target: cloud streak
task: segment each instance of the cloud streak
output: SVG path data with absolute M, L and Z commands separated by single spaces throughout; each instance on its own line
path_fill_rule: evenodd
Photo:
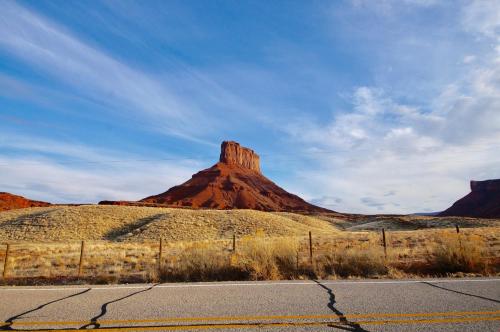
M 7 149 L 14 149 L 17 153 L 13 155 L 3 154 L 0 158 L 0 182 L 4 191 L 20 194 L 34 199 L 45 200 L 57 203 L 95 203 L 101 200 L 138 200 L 154 193 L 161 193 L 172 186 L 185 181 L 203 164 L 199 161 L 173 158 L 169 160 L 151 160 L 139 161 L 138 156 L 117 151 L 93 148 L 82 144 L 70 144 L 57 142 L 50 140 L 34 140 L 28 138 L 12 141 L 0 140 L 0 148 Z M 58 154 L 59 160 L 53 158 L 54 154 Z
M 123 2 L 111 5 L 77 6 L 78 16 L 73 5 L 52 12 L 41 6 L 0 1 L 0 56 L 9 60 L 0 76 L 0 98 L 5 102 L 2 129 L 14 123 L 19 128 L 6 128 L 17 135 L 0 137 L 3 165 L 0 181 L 13 191 L 25 191 L 36 198 L 57 201 L 96 201 L 100 199 L 136 199 L 179 183 L 204 165 L 178 162 L 105 164 L 110 159 L 150 159 L 130 154 L 130 149 L 146 155 L 171 148 L 187 156 L 209 153 L 183 139 L 208 144 L 210 139 L 236 139 L 256 149 L 263 156 L 264 166 L 280 184 L 313 202 L 342 212 L 409 212 L 444 209 L 468 189 L 468 180 L 499 177 L 500 105 L 500 72 L 499 5 L 492 1 L 384 0 L 333 3 L 330 11 L 315 6 L 291 5 L 292 11 L 261 10 L 259 6 L 244 7 L 263 12 L 258 21 L 251 17 L 226 17 L 218 7 L 208 14 L 206 6 L 160 5 L 129 14 L 132 3 Z M 179 24 L 166 18 L 180 13 L 175 6 L 183 8 Z M 96 28 L 84 27 L 89 16 L 95 18 Z M 70 138 L 72 142 L 62 143 L 45 137 Z M 231 5 L 226 13 L 247 12 Z M 104 167 L 89 166 L 91 160 L 103 161 Z M 166 184 L 157 184 L 157 169 Z M 215 14 L 221 21 L 206 20 Z M 91 141 L 103 148 L 90 147 Z
M 198 108 L 184 99 L 179 99 L 168 86 L 176 83 L 158 79 L 154 75 L 137 70 L 106 53 L 81 41 L 62 27 L 44 18 L 13 2 L 1 2 L 0 7 L 0 48 L 27 63 L 48 76 L 57 79 L 76 94 L 80 94 L 102 105 L 116 116 L 132 118 L 152 123 L 166 134 L 185 138 L 199 139 L 201 124 L 210 122 Z

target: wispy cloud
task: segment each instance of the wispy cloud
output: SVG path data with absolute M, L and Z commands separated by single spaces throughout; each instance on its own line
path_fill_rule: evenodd
M 202 166 L 174 161 L 144 163 L 134 162 L 88 166 L 82 161 L 145 158 L 131 155 L 126 150 L 159 151 L 167 145 L 191 157 L 202 150 L 179 144 L 181 138 L 206 144 L 215 139 L 239 138 L 259 151 L 280 184 L 314 202 L 344 212 L 408 212 L 443 209 L 468 189 L 467 180 L 499 176 L 500 96 L 499 6 L 493 1 L 403 0 L 366 1 L 333 2 L 329 12 L 323 5 L 291 5 L 292 11 L 264 11 L 262 19 L 242 21 L 220 16 L 221 21 L 204 20 L 206 7 L 156 4 L 150 7 L 124 2 L 92 6 L 73 4 L 57 12 L 32 3 L 0 2 L 0 53 L 10 61 L 0 75 L 0 97 L 7 101 L 0 117 L 9 121 L 1 127 L 23 124 L 21 129 L 8 128 L 20 135 L 0 137 L 4 168 L 0 173 L 0 181 L 10 189 L 41 199 L 60 201 L 140 198 L 182 181 Z M 47 110 L 51 117 L 50 125 L 68 127 L 64 133 L 29 125 L 45 117 L 36 114 Z M 112 137 L 116 141 L 101 149 L 87 145 L 99 140 L 85 132 L 89 123 L 99 137 Z M 115 137 L 104 130 L 109 123 L 129 126 Z M 183 24 L 161 23 L 176 13 Z M 42 137 L 70 137 L 68 144 Z M 164 173 L 165 184 L 158 184 L 156 170 Z M 89 15 L 99 27 L 85 28 Z M 12 69 L 21 63 L 21 75 Z M 67 159 L 83 163 L 64 164 Z M 217 7 L 210 15 L 220 15 Z M 148 129 L 135 132 L 135 126 Z M 128 56 L 128 47 L 136 53 Z M 74 124 L 84 118 L 84 125 Z M 61 115 L 70 115 L 66 122 Z
M 298 118 L 282 128 L 307 152 L 317 152 L 309 157 L 317 163 L 309 163 L 309 169 L 297 171 L 302 176 L 297 179 L 305 190 L 305 195 L 315 201 L 345 211 L 372 212 L 412 212 L 424 209 L 435 211 L 442 210 L 468 191 L 468 179 L 499 178 L 500 156 L 496 153 L 500 148 L 500 58 L 499 48 L 500 33 L 490 19 L 490 23 L 482 27 L 478 22 L 475 34 L 479 33 L 492 45 L 486 53 L 477 56 L 478 65 L 465 68 L 462 76 L 440 87 L 431 101 L 414 102 L 410 104 L 396 100 L 390 92 L 376 86 L 364 86 L 356 88 L 351 96 L 351 109 L 343 112 L 337 112 L 329 123 L 320 123 L 311 117 Z M 481 12 L 487 7 L 491 12 L 487 16 L 491 18 L 500 12 L 500 6 L 482 6 L 480 1 L 465 7 L 463 12 L 464 26 L 474 26 L 474 20 L 482 20 Z M 331 195 L 344 198 L 341 204 L 332 205 Z
M 470 32 L 476 33 L 480 36 L 491 38 L 496 38 L 497 40 L 500 32 L 500 3 L 496 1 L 487 1 L 475 0 L 467 3 L 462 10 L 462 23 L 465 29 Z
M 27 196 L 31 198 L 55 202 L 65 203 L 86 202 L 93 203 L 103 200 L 136 200 L 155 193 L 163 192 L 172 186 L 187 180 L 196 170 L 205 165 L 199 161 L 175 158 L 156 160 L 141 160 L 139 156 L 119 151 L 96 149 L 85 145 L 64 143 L 48 140 L 39 140 L 28 137 L 19 138 L 15 140 L 0 140 L 0 148 L 17 150 L 14 155 L 3 154 L 0 158 L 0 182 L 2 186 L 2 190 Z M 60 158 L 53 158 L 55 154 Z
M 116 116 L 128 117 L 152 124 L 167 135 L 179 136 L 187 139 L 191 138 L 200 140 L 202 126 L 210 121 L 198 108 L 187 99 L 179 99 L 172 90 L 176 82 L 160 79 L 153 74 L 138 70 L 116 59 L 107 53 L 80 40 L 63 27 L 13 2 L 1 2 L 0 7 L 0 48 L 13 55 L 42 72 L 47 76 L 59 80 L 72 89 L 72 94 L 81 95 L 102 105 Z
M 394 13 L 395 7 L 401 7 L 405 6 L 410 7 L 422 7 L 424 8 L 434 6 L 444 2 L 444 0 L 381 0 L 377 1 L 363 0 L 351 0 L 352 4 L 356 7 L 361 8 L 365 8 L 376 11 L 378 13 L 386 15 Z

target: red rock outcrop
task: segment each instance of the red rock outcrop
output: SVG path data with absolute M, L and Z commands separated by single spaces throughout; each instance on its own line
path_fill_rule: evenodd
M 500 218 L 500 179 L 494 179 L 496 180 L 476 181 L 470 181 L 471 192 L 456 202 L 449 208 L 438 215 L 443 216 L 461 216 L 483 218 Z
M 228 141 L 222 143 L 219 162 L 212 166 L 193 175 L 191 179 L 181 185 L 175 186 L 161 194 L 144 198 L 138 202 L 150 203 L 181 207 L 224 209 L 252 209 L 268 211 L 292 211 L 329 212 L 329 210 L 309 204 L 298 196 L 289 193 L 261 174 L 259 157 L 253 150 L 240 146 L 237 142 Z
M 241 147 L 239 143 L 232 141 L 224 141 L 221 146 L 221 152 L 219 162 L 224 163 L 228 165 L 236 165 L 259 172 L 260 174 L 260 159 L 258 155 L 252 150 L 248 148 Z
M 26 208 L 31 207 L 44 207 L 52 205 L 46 202 L 30 200 L 20 196 L 4 192 L 0 192 L 0 211 L 4 211 L 14 209 Z

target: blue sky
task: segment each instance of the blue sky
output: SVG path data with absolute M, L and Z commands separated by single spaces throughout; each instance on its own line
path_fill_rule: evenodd
M 221 140 L 235 140 L 259 152 L 264 174 L 288 190 L 312 202 L 338 211 L 372 213 L 404 213 L 442 210 L 468 191 L 469 179 L 500 178 L 500 4 L 495 1 L 397 0 L 365 1 L 95 1 L 4 1 L 0 1 L 0 190 L 54 202 L 96 202 L 103 199 L 138 199 L 163 191 L 188 179 L 194 172 L 212 165 L 217 159 Z

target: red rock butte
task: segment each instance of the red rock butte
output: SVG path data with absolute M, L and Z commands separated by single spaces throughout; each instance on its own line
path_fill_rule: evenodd
M 310 204 L 299 197 L 286 191 L 261 174 L 259 156 L 252 150 L 232 141 L 224 141 L 221 145 L 221 151 L 219 161 L 214 165 L 193 175 L 191 179 L 180 185 L 173 187 L 161 194 L 144 198 L 138 202 L 145 203 L 158 204 L 181 207 L 225 209 L 251 209 L 267 211 L 293 211 L 316 212 L 332 212 L 326 209 Z
M 219 162 L 224 163 L 228 165 L 234 165 L 256 171 L 260 173 L 260 159 L 258 155 L 252 150 L 248 148 L 241 147 L 239 143 L 232 141 L 224 141 L 221 145 L 221 152 Z
M 438 215 L 443 216 L 460 216 L 482 218 L 500 218 L 500 179 L 493 179 L 495 180 L 475 181 L 470 181 L 471 192 L 456 202 L 449 208 Z

